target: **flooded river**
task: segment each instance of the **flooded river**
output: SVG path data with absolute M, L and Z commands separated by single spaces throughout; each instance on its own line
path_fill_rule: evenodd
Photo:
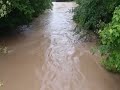
M 101 58 L 97 55 L 91 55 L 93 54 L 89 51 L 93 45 L 92 43 L 85 43 L 78 39 L 80 35 L 75 35 L 74 32 L 75 24 L 72 19 L 72 15 L 71 9 L 75 7 L 75 3 L 71 2 L 66 3 L 60 2 L 56 3 L 52 3 L 54 4 L 53 10 L 49 10 L 44 13 L 44 14 L 37 18 L 33 21 L 29 27 L 25 26 L 21 28 L 21 32 L 1 39 L 1 43 L 8 47 L 8 54 L 0 56 L 0 80 L 3 84 L 3 85 L 0 89 L 1 90 L 120 90 L 120 76 L 118 75 L 114 75 L 108 72 L 101 67 L 99 63 L 100 59 Z

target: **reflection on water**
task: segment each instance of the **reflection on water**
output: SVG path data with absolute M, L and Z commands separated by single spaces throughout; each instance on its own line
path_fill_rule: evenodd
M 74 35 L 73 31 L 75 27 L 75 23 L 72 21 L 72 17 L 73 13 L 69 12 L 74 6 L 75 8 L 75 3 L 71 2 L 66 3 L 60 2 L 55 2 L 54 5 L 53 10 L 49 10 L 39 17 L 28 27 L 25 26 L 21 28 L 23 30 L 19 34 L 2 39 L 1 43 L 5 43 L 5 45 L 9 47 L 10 52 L 6 55 L 1 55 L 0 58 L 0 81 L 2 81 L 4 85 L 3 87 L 0 87 L 0 90 L 119 90 L 120 86 L 119 87 L 120 81 L 119 76 L 115 75 L 112 75 L 104 70 L 99 64 L 100 57 L 97 55 L 92 55 L 90 52 L 90 47 L 93 46 L 93 43 L 84 43 L 79 40 L 79 35 Z

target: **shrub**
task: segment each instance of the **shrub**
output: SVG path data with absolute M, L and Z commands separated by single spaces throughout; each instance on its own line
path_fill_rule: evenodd
M 10 7 L 11 3 L 8 1 L 4 1 L 0 0 L 0 18 L 6 16 L 4 15 L 8 15 L 6 14 L 10 11 Z
M 104 67 L 108 70 L 115 73 L 120 73 L 120 52 L 115 52 L 115 51 L 111 53 L 110 53 L 108 58 L 105 60 L 104 60 L 101 62 Z
M 105 67 L 107 69 L 114 72 L 120 72 L 120 6 L 119 6 L 115 9 L 112 20 L 109 24 L 105 25 L 104 29 L 100 31 L 101 42 L 102 44 L 100 50 L 104 56 L 105 55 L 107 57 L 106 60 L 105 59 L 102 63 Z
M 76 2 L 80 5 L 74 10 L 75 12 L 74 19 L 78 24 L 79 26 L 83 28 L 88 30 L 92 30 L 96 32 L 97 31 L 98 31 L 100 27 L 100 23 L 102 22 L 107 23 L 111 21 L 112 15 L 113 10 L 114 12 L 115 7 L 119 5 L 120 3 L 120 1 L 118 0 L 76 0 Z
M 52 2 L 51 4 L 51 0 L 7 0 L 9 1 L 4 0 L 0 0 L 1 1 L 0 5 L 1 9 L 0 10 L 4 12 L 0 12 L 1 16 L 0 21 L 0 28 L 7 27 L 15 27 L 19 25 L 28 23 L 29 22 L 33 19 L 34 16 L 38 16 L 40 12 L 41 13 L 46 9 L 51 8 Z
M 63 2 L 74 1 L 72 0 L 54 0 L 53 1 L 59 2 Z

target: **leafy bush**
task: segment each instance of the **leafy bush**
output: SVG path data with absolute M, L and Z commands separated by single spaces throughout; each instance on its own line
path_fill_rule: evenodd
M 106 56 L 107 57 L 106 60 L 105 59 L 102 63 L 105 67 L 107 69 L 114 72 L 120 72 L 120 6 L 119 6 L 115 9 L 112 20 L 109 24 L 105 25 L 104 29 L 100 31 L 101 43 L 102 43 L 101 47 L 100 51 L 101 49 L 102 54 Z
M 7 27 L 16 27 L 16 26 L 30 22 L 33 18 L 34 16 L 38 16 L 40 12 L 41 13 L 46 9 L 51 8 L 52 2 L 51 4 L 51 0 L 7 0 L 9 1 L 4 0 L 0 0 L 1 4 L 0 2 L 0 9 L 1 7 L 0 12 L 1 17 L 0 20 L 0 28 Z
M 39 15 L 39 13 L 41 13 L 46 9 L 47 9 L 51 8 L 52 4 L 52 2 L 51 4 L 52 0 L 30 0 L 31 5 L 33 8 L 35 12 L 34 13 L 35 16 Z
M 72 0 L 55 0 L 54 1 L 59 2 L 63 2 L 74 1 Z
M 109 57 L 105 60 L 104 60 L 101 62 L 104 67 L 108 70 L 116 73 L 120 73 L 120 52 L 117 52 L 113 51 L 115 52 L 110 53 Z
M 79 26 L 85 29 L 90 30 L 95 30 L 95 32 L 99 30 L 101 22 L 107 23 L 111 21 L 112 15 L 113 10 L 114 12 L 115 7 L 119 5 L 120 3 L 120 1 L 118 0 L 76 0 L 76 2 L 80 5 L 74 10 L 75 12 L 74 19 L 78 24 Z
M 11 3 L 8 1 L 2 2 L 4 1 L 0 0 L 0 18 L 5 16 L 10 10 L 9 10 Z
M 120 0 L 76 0 L 77 4 L 78 2 L 78 7 L 76 7 L 74 11 L 75 13 L 74 18 L 73 18 L 76 22 L 80 28 L 82 28 L 81 30 L 85 29 L 86 30 L 91 30 L 97 33 L 98 34 L 99 34 L 101 41 L 101 47 L 100 45 L 99 49 L 101 53 L 105 58 L 106 59 L 102 61 L 103 66 L 107 69 L 107 70 L 115 72 L 120 72 L 120 39 L 120 5 Z M 98 33 L 99 29 L 101 29 L 99 33 Z

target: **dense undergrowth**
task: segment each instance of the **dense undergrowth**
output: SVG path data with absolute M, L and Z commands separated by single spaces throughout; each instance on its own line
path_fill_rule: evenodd
M 116 7 L 115 11 L 114 11 L 112 20 L 109 24 L 105 25 L 105 26 L 100 32 L 101 41 L 102 45 L 101 46 L 101 50 L 100 48 L 101 52 L 105 55 L 106 53 L 107 57 L 106 60 L 101 63 L 106 67 L 104 68 L 106 68 L 111 71 L 116 72 L 120 72 L 120 6 L 119 6 L 117 7 Z
M 100 38 L 101 43 L 100 44 L 99 49 L 102 55 L 104 56 L 104 60 L 102 61 L 102 65 L 108 70 L 114 72 L 120 72 L 120 45 L 119 47 L 120 41 L 120 5 L 120 1 L 118 0 L 76 0 L 77 4 L 78 2 L 78 7 L 76 7 L 74 11 L 75 11 L 74 19 L 80 28 L 84 29 L 85 30 L 90 30 L 96 33 Z
M 52 1 L 61 2 L 65 2 L 74 1 L 72 0 L 54 0 Z
M 16 27 L 16 26 L 25 24 L 30 22 L 33 18 L 37 16 L 41 13 L 46 9 L 51 8 L 52 5 L 51 0 L 0 0 L 0 28 L 5 28 L 6 26 L 6 28 L 10 27 L 11 28 Z

